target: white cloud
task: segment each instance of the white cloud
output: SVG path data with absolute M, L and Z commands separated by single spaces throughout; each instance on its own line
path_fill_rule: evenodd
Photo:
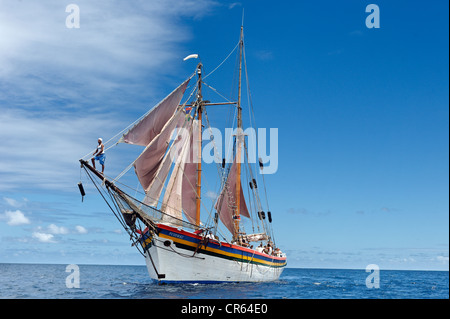
M 54 236 L 55 235 L 51 234 L 40 232 L 33 232 L 32 235 L 32 237 L 37 239 L 39 241 L 45 243 L 54 243 L 57 242 L 53 240 Z
M 68 229 L 62 226 L 56 226 L 55 224 L 51 224 L 48 226 L 48 230 L 50 234 L 67 234 L 69 233 Z
M 28 224 L 30 223 L 30 221 L 24 214 L 24 213 L 19 210 L 15 210 L 17 211 L 7 211 L 2 215 L 0 215 L 0 219 L 6 219 L 8 225 L 13 226 Z
M 64 22 L 69 13 L 65 12 L 66 4 L 49 0 L 0 1 L 0 102 L 2 109 L 0 116 L 0 136 L 7 137 L 0 139 L 0 190 L 16 190 L 22 187 L 65 190 L 72 191 L 79 177 L 79 172 L 76 168 L 78 159 L 95 148 L 97 137 L 101 135 L 106 138 L 113 136 L 128 125 L 122 118 L 129 116 L 132 121 L 146 111 L 156 96 L 161 97 L 161 75 L 168 76 L 176 73 L 176 82 L 181 81 L 184 75 L 176 72 L 176 60 L 181 64 L 185 53 L 180 45 L 191 38 L 190 30 L 183 25 L 181 17 L 198 18 L 210 11 L 216 4 L 209 0 L 179 0 L 130 2 L 105 0 L 94 1 L 80 0 L 76 2 L 80 9 L 80 29 L 67 29 Z M 118 162 L 107 160 L 107 170 Z M 131 117 L 129 111 L 137 109 L 141 112 Z
M 80 225 L 75 226 L 73 231 L 71 231 L 66 227 L 62 226 L 58 226 L 54 224 L 50 224 L 50 225 L 46 227 L 38 226 L 35 228 L 36 232 L 40 233 L 44 233 L 54 235 L 66 235 L 71 233 L 80 234 L 84 234 L 88 233 L 88 230 L 84 227 Z
M 76 228 L 75 229 L 77 233 L 82 234 L 86 234 L 88 232 L 86 228 L 82 226 L 78 225 L 74 227 Z

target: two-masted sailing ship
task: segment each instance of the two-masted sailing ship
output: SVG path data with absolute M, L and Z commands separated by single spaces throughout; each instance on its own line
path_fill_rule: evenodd
M 114 180 L 99 172 L 91 166 L 87 157 L 79 160 L 89 179 L 95 186 L 113 213 L 130 236 L 132 243 L 145 258 L 150 277 L 160 283 L 177 282 L 252 282 L 277 280 L 287 263 L 286 255 L 276 246 L 272 226 L 272 215 L 260 195 L 260 189 L 265 187 L 265 182 L 259 183 L 264 166 L 262 162 L 249 163 L 246 140 L 242 128 L 241 83 L 243 64 L 245 56 L 242 26 L 240 40 L 231 53 L 238 50 L 238 101 L 212 102 L 204 100 L 202 88 L 206 87 L 215 89 L 204 81 L 202 63 L 198 63 L 192 75 L 160 102 L 134 123 L 124 129 L 111 147 L 123 143 L 142 146 L 144 151 Z M 236 128 L 233 138 L 233 150 L 229 157 L 210 165 L 217 165 L 217 182 L 220 186 L 213 201 L 202 192 L 202 132 L 210 128 L 207 110 L 218 105 L 234 109 Z M 133 166 L 141 187 L 142 198 L 138 199 L 125 192 L 119 180 Z M 182 103 L 186 91 L 191 92 L 186 100 Z M 184 59 L 199 58 L 194 53 Z M 83 196 L 84 190 L 80 180 L 79 186 Z

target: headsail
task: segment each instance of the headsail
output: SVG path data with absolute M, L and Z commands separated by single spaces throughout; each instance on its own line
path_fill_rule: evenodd
M 236 157 L 230 169 L 227 180 L 223 188 L 221 193 L 218 198 L 215 207 L 219 214 L 220 219 L 222 222 L 233 235 L 235 233 L 233 217 L 234 210 L 236 207 L 235 192 L 236 194 Z M 240 191 L 240 215 L 250 218 L 245 201 L 244 195 L 241 186 Z
M 146 146 L 161 132 L 165 125 L 175 112 L 179 104 L 189 82 L 190 78 L 184 82 L 157 105 L 153 108 L 136 124 L 126 133 L 117 141 L 137 145 Z
M 168 147 L 168 143 L 172 134 L 174 129 L 181 126 L 185 120 L 185 112 L 181 109 L 177 112 L 176 112 L 166 125 L 165 125 L 160 134 L 156 136 L 140 155 L 134 164 L 136 174 L 144 190 L 147 192 L 151 183 L 154 179 L 163 159 L 165 153 Z
M 146 191 L 146 195 L 143 202 L 147 205 L 156 207 L 158 204 L 165 182 L 169 174 L 170 169 L 173 163 L 173 158 L 177 159 L 180 155 L 186 143 L 190 136 L 190 132 L 192 125 L 192 121 L 186 121 L 182 128 L 177 132 L 178 135 L 175 140 L 170 147 L 169 151 L 165 155 L 162 161 L 162 163 L 159 167 L 155 177 L 148 187 Z

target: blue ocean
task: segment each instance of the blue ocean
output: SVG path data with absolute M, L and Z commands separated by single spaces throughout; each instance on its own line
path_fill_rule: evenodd
M 417 271 L 379 270 L 379 288 L 366 284 L 366 279 L 370 274 L 363 270 L 329 269 L 310 269 L 286 268 L 278 281 L 269 283 L 231 283 L 209 284 L 180 284 L 158 285 L 150 279 L 145 266 L 101 265 L 77 265 L 78 276 L 76 280 L 78 285 L 74 285 L 75 280 L 70 279 L 74 272 L 65 265 L 37 264 L 0 264 L 0 298 L 15 299 L 432 299 L 449 299 L 449 271 Z

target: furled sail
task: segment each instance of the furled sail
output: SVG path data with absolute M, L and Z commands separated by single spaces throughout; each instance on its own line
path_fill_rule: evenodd
M 235 196 L 236 190 L 236 157 L 230 169 L 227 180 L 223 189 L 217 200 L 215 207 L 219 214 L 220 219 L 222 222 L 233 235 L 235 231 L 234 229 L 233 214 L 236 204 Z M 244 197 L 242 185 L 241 184 L 240 191 L 240 215 L 247 217 L 250 217 L 247 208 Z
M 120 138 L 118 142 L 147 146 L 162 130 L 171 117 L 173 116 L 179 104 L 188 84 L 190 79 L 189 78 L 152 109 L 136 124 L 126 133 Z
M 248 234 L 244 237 L 250 242 L 251 241 L 257 241 L 268 240 L 269 238 L 266 233 L 257 233 L 255 234 Z

